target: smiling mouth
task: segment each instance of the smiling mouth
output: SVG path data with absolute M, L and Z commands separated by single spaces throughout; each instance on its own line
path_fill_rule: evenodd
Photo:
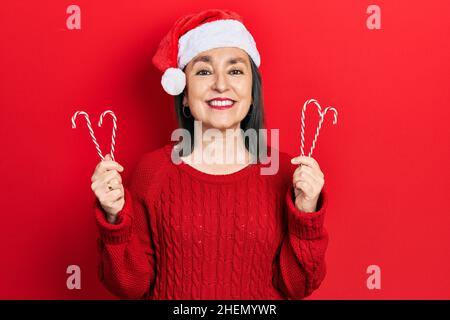
M 214 100 L 210 100 L 205 102 L 209 105 L 208 106 L 214 109 L 223 110 L 228 109 L 233 107 L 236 101 L 232 100 L 226 100 L 222 101 Z

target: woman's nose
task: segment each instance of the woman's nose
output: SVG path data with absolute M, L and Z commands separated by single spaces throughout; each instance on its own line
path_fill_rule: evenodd
M 228 86 L 227 80 L 225 74 L 223 73 L 218 72 L 215 77 L 213 87 L 213 89 L 217 91 L 222 92 L 226 90 Z

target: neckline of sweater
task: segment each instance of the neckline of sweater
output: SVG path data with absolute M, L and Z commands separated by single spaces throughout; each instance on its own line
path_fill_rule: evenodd
M 212 174 L 206 173 L 197 169 L 181 160 L 179 164 L 173 163 L 171 156 L 172 150 L 175 144 L 173 143 L 168 143 L 165 147 L 166 154 L 168 157 L 171 164 L 172 165 L 196 178 L 210 183 L 214 183 L 218 184 L 237 181 L 245 177 L 258 168 L 258 163 L 251 163 L 245 167 L 239 170 L 229 174 Z

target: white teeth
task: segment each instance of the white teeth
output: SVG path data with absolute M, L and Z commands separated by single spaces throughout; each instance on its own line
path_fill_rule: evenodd
M 233 101 L 229 100 L 223 101 L 213 100 L 209 102 L 210 105 L 215 106 L 229 106 L 233 104 Z

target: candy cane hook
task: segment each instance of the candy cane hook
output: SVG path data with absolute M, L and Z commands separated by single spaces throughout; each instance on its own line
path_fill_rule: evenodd
M 307 107 L 310 103 L 314 103 L 316 106 L 319 113 L 320 118 L 318 126 L 315 135 L 308 157 L 311 157 L 313 151 L 323 122 L 326 114 L 329 110 L 333 111 L 334 115 L 333 125 L 337 123 L 337 117 L 338 113 L 336 109 L 332 107 L 328 107 L 323 111 L 325 112 L 320 111 L 322 110 L 318 102 L 314 99 L 310 99 L 305 102 L 302 109 L 301 126 L 301 156 L 304 156 L 304 138 L 305 124 L 304 120 L 305 118 L 305 114 Z
M 89 116 L 86 112 L 82 111 L 77 111 L 72 117 L 72 128 L 76 128 L 76 119 L 79 114 L 84 116 L 86 120 L 86 121 L 92 140 L 94 143 L 96 147 L 97 151 L 103 161 L 104 159 L 104 158 L 100 149 L 100 148 L 99 144 L 98 144 L 93 131 L 89 117 Z

